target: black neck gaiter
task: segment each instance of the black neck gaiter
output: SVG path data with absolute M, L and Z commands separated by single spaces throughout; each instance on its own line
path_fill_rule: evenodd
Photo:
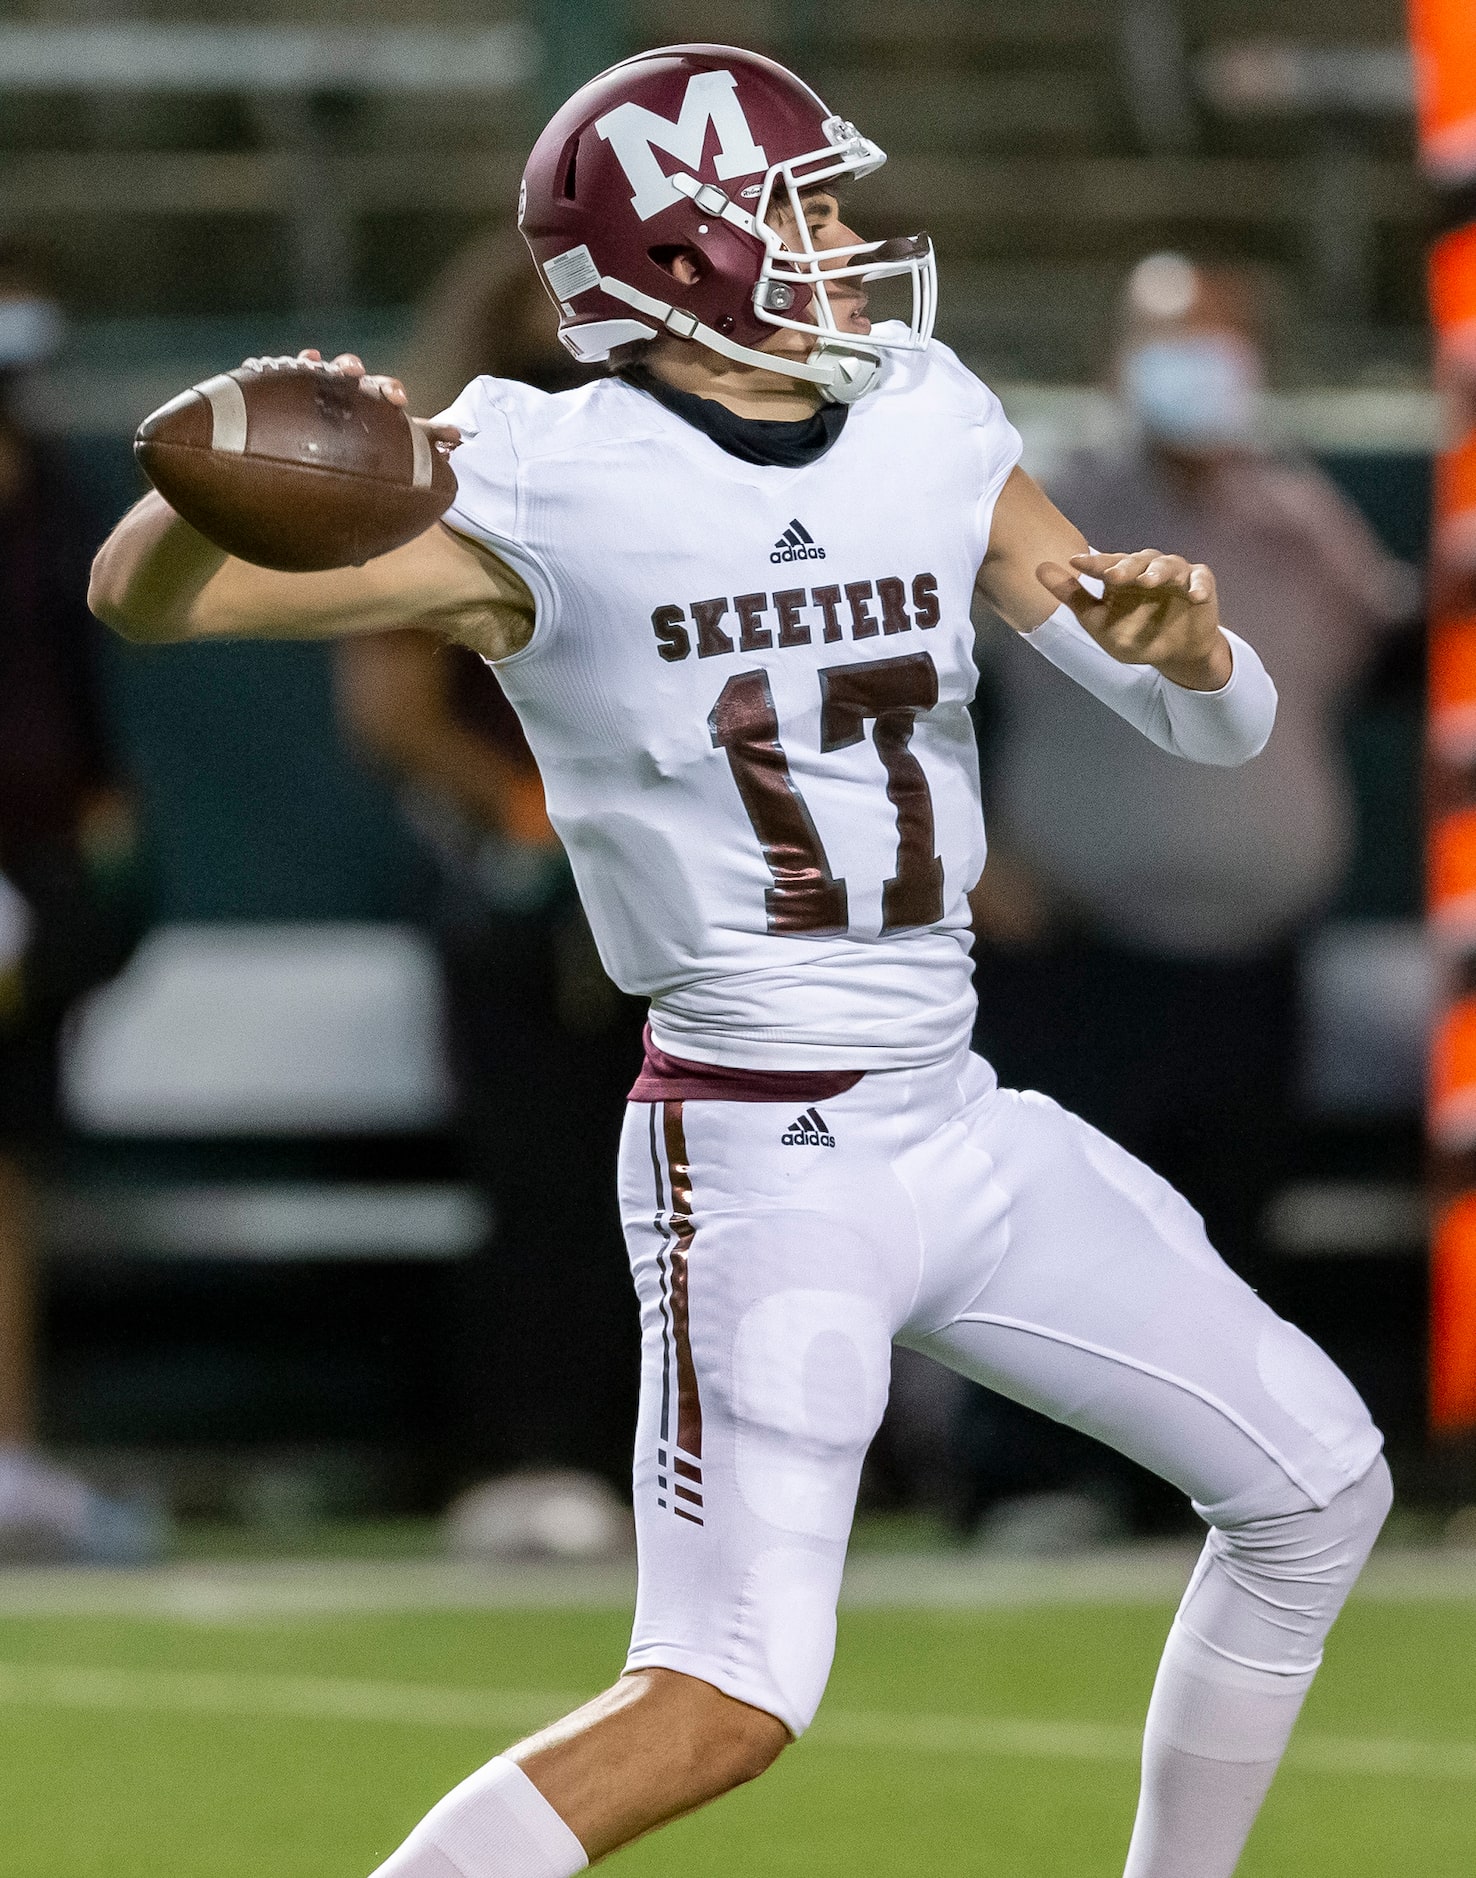
M 849 407 L 832 403 L 823 404 L 807 419 L 787 422 L 744 418 L 721 404 L 672 387 L 638 363 L 624 368 L 618 375 L 705 434 L 723 450 L 741 461 L 762 466 L 801 467 L 817 460 L 831 448 L 845 425 Z

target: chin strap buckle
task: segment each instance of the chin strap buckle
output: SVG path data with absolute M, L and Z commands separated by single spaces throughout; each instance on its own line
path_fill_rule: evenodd
M 828 378 L 825 388 L 827 400 L 840 404 L 850 404 L 856 402 L 874 387 L 881 373 L 881 360 L 876 355 L 841 349 L 822 341 L 810 354 L 810 364 L 828 368 Z
M 758 226 L 752 214 L 738 206 L 716 184 L 700 183 L 695 177 L 683 172 L 676 172 L 669 179 L 672 188 L 679 194 L 690 200 L 699 211 L 725 221 L 749 234 L 758 234 Z

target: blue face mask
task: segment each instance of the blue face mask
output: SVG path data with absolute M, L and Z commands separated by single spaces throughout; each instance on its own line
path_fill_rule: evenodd
M 1123 355 L 1120 384 L 1127 404 L 1148 436 L 1164 443 L 1193 448 L 1245 445 L 1254 439 L 1260 410 L 1261 375 L 1258 358 L 1250 345 L 1230 334 L 1200 333 L 1145 341 Z
M 20 369 L 41 364 L 53 356 L 60 347 L 63 333 L 63 318 L 60 308 L 51 300 L 38 297 L 0 298 L 0 371 Z

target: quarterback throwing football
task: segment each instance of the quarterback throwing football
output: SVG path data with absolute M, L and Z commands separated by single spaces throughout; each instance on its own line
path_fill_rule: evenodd
M 608 971 L 651 1003 L 647 1061 L 629 1104 L 619 1179 L 644 1328 L 643 1396 L 633 1473 L 641 1577 L 628 1667 L 607 1694 L 487 1764 L 444 1799 L 380 1868 L 380 1878 L 560 1878 L 762 1771 L 814 1718 L 832 1661 L 837 1597 L 861 1462 L 882 1414 L 896 1341 L 1112 1444 L 1190 1494 L 1210 1534 L 1169 1636 L 1148 1715 L 1129 1878 L 1229 1878 L 1283 1752 L 1328 1632 L 1390 1505 L 1380 1437 L 1356 1393 L 1325 1356 L 1227 1270 L 1186 1202 L 1140 1163 L 1042 1095 L 1004 1090 L 969 1046 L 973 1013 L 967 901 L 986 853 L 970 715 L 975 592 L 1044 655 L 1160 745 L 1192 762 L 1240 764 L 1269 737 L 1276 694 L 1252 648 L 1221 624 L 1211 570 L 1154 550 L 1096 552 L 1018 467 L 1019 439 L 992 393 L 931 336 L 936 274 L 926 237 L 863 242 L 844 225 L 836 191 L 878 168 L 884 154 L 779 65 L 737 49 L 688 45 L 634 57 L 584 86 L 551 121 L 526 166 L 519 222 L 577 358 L 610 361 L 610 375 L 556 396 L 492 378 L 475 381 L 428 434 L 453 454 L 459 494 L 444 523 L 358 569 L 283 575 L 224 555 L 152 495 L 126 516 L 98 556 L 91 599 L 100 616 L 135 641 L 336 635 L 417 623 L 489 658 L 524 724 Z M 870 320 L 867 306 L 896 289 L 908 317 Z

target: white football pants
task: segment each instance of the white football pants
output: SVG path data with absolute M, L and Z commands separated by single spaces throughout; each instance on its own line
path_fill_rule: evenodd
M 1373 1466 L 1382 1442 L 1355 1390 L 1310 1339 L 1274 1314 L 1213 1252 L 1194 1209 L 1141 1163 L 1042 1095 L 999 1090 L 988 1064 L 966 1053 L 941 1066 L 869 1074 L 847 1094 L 812 1105 L 696 1101 L 630 1105 L 621 1152 L 621 1204 L 643 1319 L 643 1383 L 634 1474 L 641 1578 L 628 1668 L 662 1666 L 691 1674 L 803 1731 L 817 1710 L 833 1656 L 837 1596 L 862 1460 L 884 1411 L 894 1339 L 1107 1443 L 1180 1486 L 1217 1531 L 1209 1541 L 1327 1505 Z M 1313 1662 L 1346 1583 L 1288 1653 L 1287 1670 Z

